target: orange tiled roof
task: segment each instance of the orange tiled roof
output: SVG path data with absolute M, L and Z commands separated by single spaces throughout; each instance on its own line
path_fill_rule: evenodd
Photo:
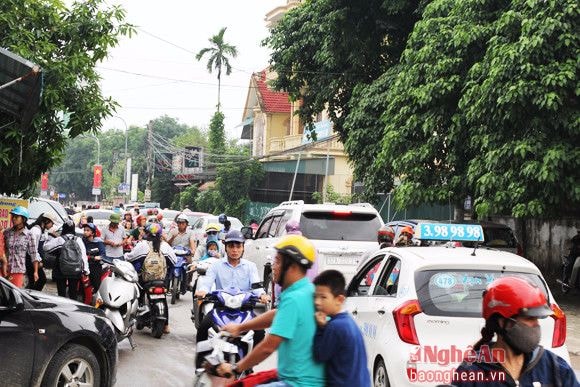
M 289 94 L 285 92 L 280 92 L 272 90 L 267 84 L 265 71 L 261 71 L 254 76 L 257 84 L 259 94 L 263 103 L 265 111 L 269 113 L 291 113 L 291 104 L 289 98 Z

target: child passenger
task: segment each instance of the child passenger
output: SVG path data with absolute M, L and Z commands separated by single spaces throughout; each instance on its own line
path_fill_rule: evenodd
M 367 387 L 371 385 L 369 373 L 367 367 L 367 358 L 362 334 L 352 318 L 343 308 L 345 297 L 345 278 L 341 273 L 335 270 L 326 270 L 318 275 L 313 282 L 316 287 L 315 292 L 316 321 L 318 326 L 314 340 L 314 356 L 315 360 L 326 363 L 326 386 L 352 386 Z

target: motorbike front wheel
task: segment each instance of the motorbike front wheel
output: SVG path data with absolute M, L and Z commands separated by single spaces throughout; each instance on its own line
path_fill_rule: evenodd
M 172 280 L 172 285 L 171 304 L 175 304 L 176 300 L 179 299 L 179 288 L 180 282 L 179 277 L 174 277 Z

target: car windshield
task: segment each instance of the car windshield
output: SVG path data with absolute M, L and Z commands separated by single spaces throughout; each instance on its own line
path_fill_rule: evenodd
M 318 240 L 336 240 L 359 241 L 376 241 L 377 230 L 381 227 L 381 222 L 377 214 L 371 213 L 338 212 L 326 211 L 310 211 L 303 212 L 300 221 L 300 229 L 304 236 L 311 239 Z
M 507 276 L 515 276 L 525 279 L 538 286 L 548 298 L 547 288 L 541 277 L 535 274 L 514 272 L 506 272 L 479 270 L 475 271 L 447 269 L 449 270 L 434 270 L 420 271 L 415 274 L 415 283 L 419 302 L 424 313 L 428 315 L 439 316 L 474 317 L 481 317 L 482 307 L 482 295 L 487 286 L 496 279 Z

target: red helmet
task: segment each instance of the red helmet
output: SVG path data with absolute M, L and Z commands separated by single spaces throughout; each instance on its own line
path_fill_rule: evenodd
M 401 230 L 401 234 L 405 233 L 409 233 L 410 235 L 414 235 L 414 229 L 410 226 L 404 226 Z
M 379 241 L 389 240 L 391 241 L 395 238 L 395 233 L 392 227 L 390 226 L 384 225 L 379 228 L 378 233 L 378 237 Z
M 138 226 L 142 220 L 146 220 L 147 219 L 146 216 L 142 215 L 138 215 L 136 219 L 136 222 Z
M 499 314 L 505 318 L 510 318 L 517 315 L 542 318 L 554 314 L 548 305 L 546 297 L 540 288 L 521 278 L 517 277 L 502 277 L 489 284 L 483 295 L 483 316 L 486 320 L 495 314 Z

